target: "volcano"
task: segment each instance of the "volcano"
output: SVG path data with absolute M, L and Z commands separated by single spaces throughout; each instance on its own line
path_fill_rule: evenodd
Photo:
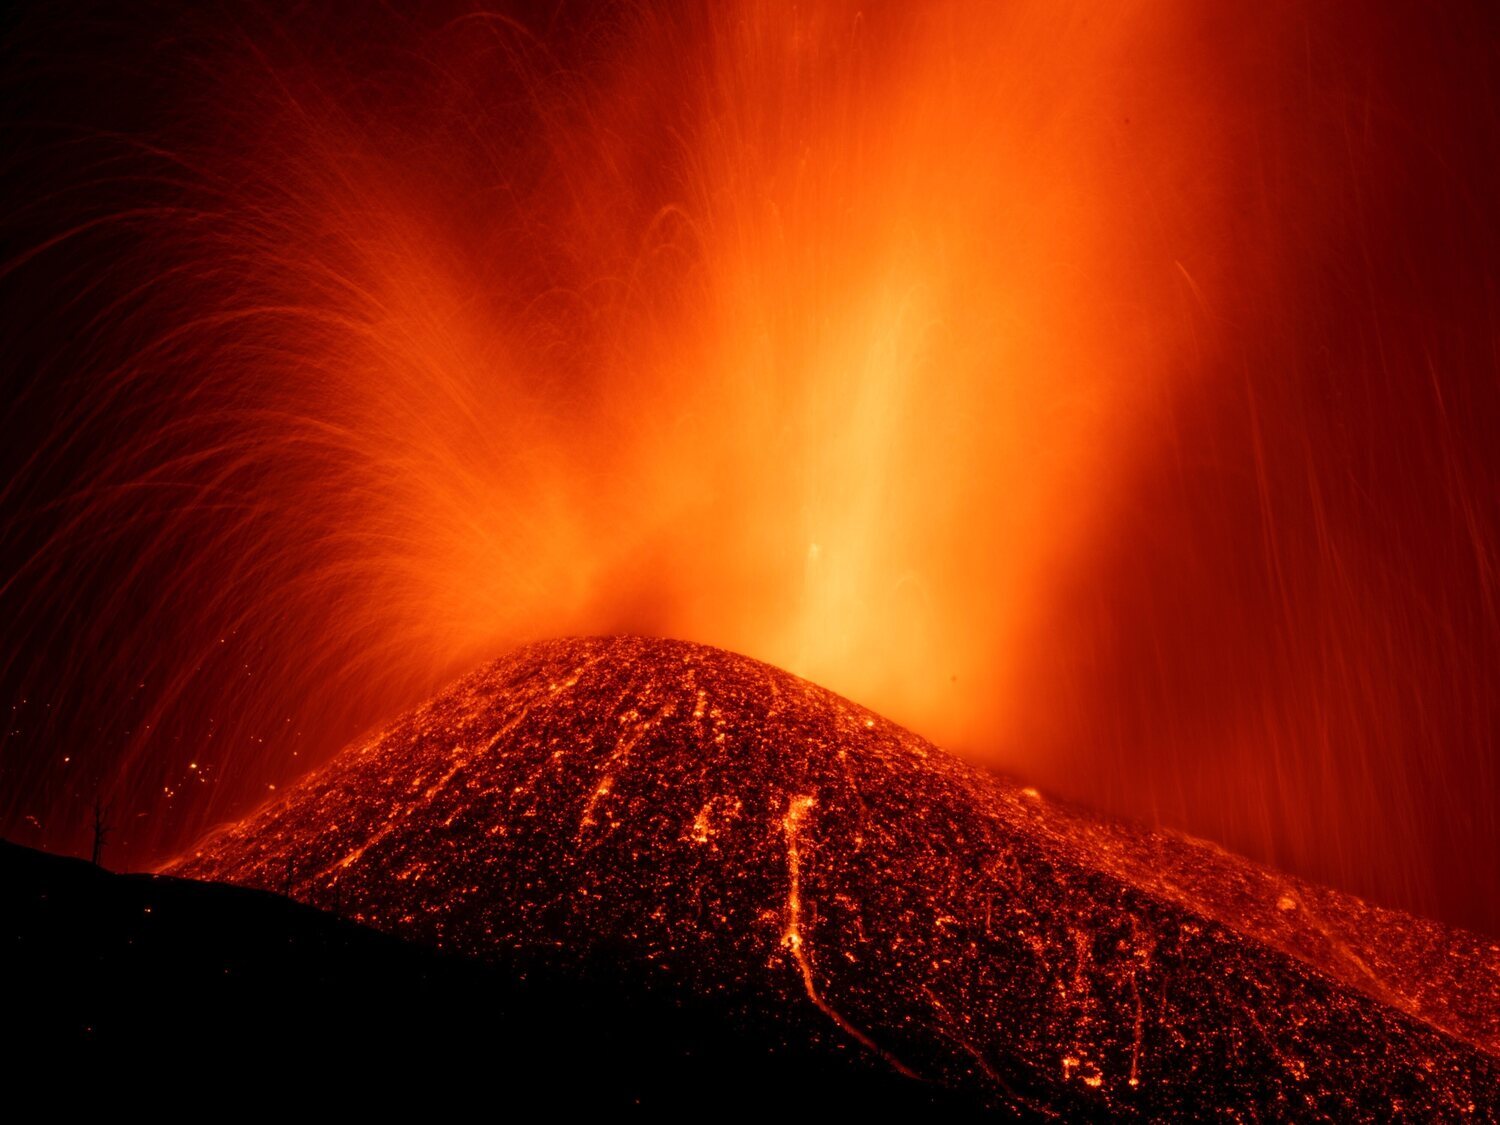
M 529 646 L 472 674 L 375 737 L 353 745 L 245 820 L 216 832 L 168 867 L 172 874 L 274 890 L 398 936 L 477 959 L 611 969 L 657 994 L 715 1007 L 726 1021 L 770 1025 L 791 1049 L 833 1052 L 875 1072 L 965 1094 L 1024 1116 L 1459 1117 L 1500 1115 L 1500 947 L 1482 938 L 1307 884 L 1184 836 L 1106 820 L 965 764 L 868 710 L 769 665 L 716 649 L 675 641 L 624 637 L 561 640 Z

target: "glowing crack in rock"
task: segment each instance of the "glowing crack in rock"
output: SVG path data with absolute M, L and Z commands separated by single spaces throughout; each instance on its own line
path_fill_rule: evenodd
M 624 637 L 534 644 L 472 674 L 368 743 L 339 755 L 242 822 L 222 829 L 174 864 L 174 873 L 275 889 L 416 940 L 475 956 L 534 955 L 565 964 L 605 958 L 723 1009 L 726 1019 L 769 1017 L 786 1039 L 1033 1116 L 1494 1119 L 1500 1110 L 1500 951 L 1492 942 L 1282 876 L 1198 840 L 1107 821 L 975 769 L 840 697 L 755 660 L 681 642 Z
M 787 927 L 782 940 L 799 970 L 809 1001 L 854 1040 L 882 1057 L 898 1072 L 913 1078 L 919 1077 L 893 1056 L 879 1047 L 865 1034 L 851 1024 L 823 998 L 815 981 L 810 955 L 805 946 L 802 929 L 801 854 L 799 840 L 803 818 L 816 803 L 815 797 L 799 794 L 791 799 L 783 823 L 786 836 L 789 878 L 787 901 Z

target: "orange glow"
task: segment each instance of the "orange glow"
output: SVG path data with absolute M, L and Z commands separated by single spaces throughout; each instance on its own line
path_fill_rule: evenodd
M 24 765 L 0 829 L 72 847 L 98 791 L 115 796 L 137 864 L 160 858 L 468 669 L 526 640 L 624 632 L 683 638 L 746 653 L 825 685 L 968 757 L 1112 811 L 1173 824 L 1325 882 L 1483 929 L 1500 921 L 1471 891 L 1500 872 L 1500 777 L 1494 769 L 1499 460 L 1492 452 L 1496 222 L 1487 55 L 1461 4 L 1441 18 L 1380 19 L 1151 0 L 1118 4 L 709 0 L 533 15 L 517 9 L 243 18 L 156 32 L 141 58 L 71 61 L 97 88 L 146 91 L 128 121 L 100 109 L 34 160 L 0 277 L 24 326 L 26 394 L 17 396 L 0 609 L 15 623 L 1 663 Z
M 1184 370 L 1194 331 L 1180 258 L 1207 277 L 1216 269 L 1207 244 L 1223 219 L 1225 166 L 1211 122 L 1216 89 L 1209 67 L 1180 63 L 1192 21 L 1171 5 L 1144 5 L 1105 19 L 1059 19 L 1055 4 L 896 6 L 823 5 L 814 16 L 748 3 L 740 15 L 694 31 L 693 61 L 668 90 L 637 92 L 658 108 L 680 103 L 688 156 L 684 202 L 659 216 L 659 253 L 685 257 L 669 316 L 632 316 L 620 373 L 605 384 L 635 434 L 619 475 L 633 545 L 603 584 L 609 603 L 630 588 L 619 625 L 730 645 L 867 701 L 947 742 L 990 747 L 1014 709 L 1012 664 L 1051 574 L 1108 498 L 1110 478 L 1128 472 L 1138 415 L 1153 410 Z M 1171 216 L 1158 214 L 1165 193 L 1174 196 Z
M 611 66 L 539 112 L 535 197 L 486 209 L 506 168 L 481 146 L 410 153 L 432 121 L 346 120 L 347 109 L 317 85 L 273 106 L 259 163 L 292 172 L 257 212 L 255 269 L 290 291 L 258 310 L 280 407 L 262 420 L 310 555 L 287 581 L 314 616 L 336 605 L 340 676 L 402 697 L 519 640 L 571 632 L 635 629 L 729 645 L 828 684 L 950 743 L 991 750 L 1015 709 L 1013 664 L 1050 580 L 1131 465 L 1138 427 L 1186 370 L 1194 342 L 1193 284 L 1211 284 L 1228 167 L 1213 125 L 1217 88 L 1210 65 L 1182 62 L 1194 20 L 1167 4 L 1059 22 L 1055 5 L 826 6 L 811 14 L 748 4 L 670 20 L 638 15 Z M 450 24 L 431 49 L 464 74 L 484 72 L 519 33 L 475 18 Z M 462 121 L 484 135 L 501 123 L 484 108 Z

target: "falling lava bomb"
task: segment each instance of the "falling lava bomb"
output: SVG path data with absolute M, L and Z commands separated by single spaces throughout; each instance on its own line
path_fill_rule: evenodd
M 397 935 L 478 958 L 534 956 L 556 966 L 608 963 L 717 1008 L 727 1021 L 771 1021 L 788 1043 L 847 1053 L 864 1064 L 1030 1116 L 1328 1118 L 1500 1116 L 1500 949 L 1487 940 L 1297 881 L 1190 838 L 1104 820 L 969 766 L 869 711 L 767 664 L 705 646 L 622 636 L 536 643 L 475 672 L 372 739 L 350 747 L 242 822 L 217 831 L 170 867 L 171 873 L 283 891 Z

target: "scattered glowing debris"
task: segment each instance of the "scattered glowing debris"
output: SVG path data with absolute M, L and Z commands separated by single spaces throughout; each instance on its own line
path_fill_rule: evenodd
M 205 840 L 177 872 L 263 887 L 313 902 L 337 875 L 341 914 L 466 954 L 525 949 L 581 957 L 609 949 L 684 987 L 785 1006 L 790 1034 L 816 1034 L 905 1074 L 970 1086 L 994 1104 L 1030 1110 L 1056 1105 L 1183 1117 L 1217 1101 L 1249 1120 L 1266 1099 L 1320 1097 L 1349 1112 L 1399 1096 L 1410 1113 L 1453 1117 L 1473 1100 L 1495 1105 L 1493 1002 L 1500 978 L 1493 944 L 1299 884 L 1200 842 L 1091 818 L 970 768 L 894 725 L 877 725 L 842 699 L 752 660 L 677 642 L 619 638 L 558 641 L 519 650 L 316 771 L 253 817 Z M 1410 933 L 1414 962 L 1393 961 L 1382 952 L 1392 933 Z M 608 833 L 581 832 L 596 816 Z M 585 664 L 571 688 L 553 691 Z

